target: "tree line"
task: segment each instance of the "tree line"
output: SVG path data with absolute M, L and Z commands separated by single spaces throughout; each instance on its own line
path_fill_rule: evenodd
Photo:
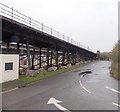
M 112 51 L 113 52 L 102 52 L 102 53 L 99 51 L 97 51 L 97 58 L 100 60 L 110 60 L 112 62 L 111 67 L 111 71 L 110 71 L 113 77 L 120 80 L 120 40 L 119 40 L 114 47 Z

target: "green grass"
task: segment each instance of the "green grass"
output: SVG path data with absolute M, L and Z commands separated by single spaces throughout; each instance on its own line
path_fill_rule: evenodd
M 82 65 L 78 65 L 70 67 L 71 68 L 57 70 L 53 72 L 44 72 L 43 74 L 39 74 L 32 77 L 28 77 L 24 75 L 21 75 L 19 78 L 19 80 L 27 81 L 28 82 L 32 82 L 43 79 L 56 75 L 66 72 L 70 71 L 77 68 L 87 65 L 88 64 L 80 64 Z

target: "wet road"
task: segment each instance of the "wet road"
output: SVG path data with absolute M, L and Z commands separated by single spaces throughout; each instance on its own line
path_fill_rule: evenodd
M 72 71 L 56 76 L 43 80 L 32 85 L 28 87 L 22 88 L 6 93 L 3 94 L 3 110 L 61 110 L 59 109 L 68 110 L 118 110 L 119 105 L 118 104 L 118 93 L 119 95 L 118 86 L 118 81 L 114 79 L 110 76 L 109 69 L 111 62 L 107 61 L 96 61 L 84 67 L 76 69 L 77 70 Z M 93 73 L 83 74 L 79 74 L 83 71 L 90 71 Z M 51 97 L 51 102 L 48 103 L 48 102 Z M 57 102 L 56 100 L 63 101 L 61 102 Z

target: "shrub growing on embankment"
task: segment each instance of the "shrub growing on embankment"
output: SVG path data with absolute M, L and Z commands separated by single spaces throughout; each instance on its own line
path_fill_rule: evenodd
M 120 39 L 113 49 L 112 54 L 112 63 L 111 72 L 113 77 L 117 79 L 120 79 Z

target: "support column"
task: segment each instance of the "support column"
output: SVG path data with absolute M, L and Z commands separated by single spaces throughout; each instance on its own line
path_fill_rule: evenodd
M 80 58 L 80 63 L 82 60 L 82 53 L 79 54 Z
M 84 63 L 85 59 L 85 56 L 83 54 L 82 56 L 82 60 Z
M 35 48 L 33 48 L 32 60 L 32 68 L 34 71 L 34 64 L 35 52 Z
M 56 66 L 58 66 L 58 51 L 56 49 L 56 59 L 55 57 L 56 62 Z
M 64 65 L 65 57 L 65 51 L 63 51 L 62 60 L 62 65 Z
M 51 53 L 50 64 L 51 68 L 52 66 L 52 62 L 53 54 L 51 49 Z
M 46 55 L 47 59 L 47 68 L 49 68 L 49 48 L 47 48 L 47 57 Z
M 69 56 L 69 62 L 71 65 L 72 61 L 72 53 L 70 53 Z
M 88 61 L 92 60 L 90 55 L 88 55 Z
M 79 63 L 81 61 L 81 57 L 79 52 Z
M 31 68 L 31 66 L 30 55 L 29 44 L 28 40 L 26 46 L 27 44 L 27 50 L 28 62 L 28 70 L 32 69 Z
M 87 54 L 86 59 L 87 62 L 89 58 Z
M 67 53 L 67 63 L 68 65 L 70 60 L 68 59 L 70 58 L 69 55 L 69 50 Z
M 75 54 L 73 52 L 72 57 L 73 66 L 75 63 Z
M 85 61 L 89 60 L 87 58 L 89 57 L 85 56 Z
M 74 65 L 77 61 L 77 56 L 75 52 L 74 57 Z
M 10 50 L 10 45 L 8 41 L 7 43 L 7 52 L 11 51 Z
M 17 45 L 17 52 L 20 53 L 20 46 L 18 42 Z
M 40 69 L 42 64 L 41 63 L 41 56 L 42 54 L 41 49 L 40 47 L 39 56 L 39 67 Z
M 76 61 L 78 64 L 79 60 L 79 53 L 77 51 L 76 56 L 77 60 Z

